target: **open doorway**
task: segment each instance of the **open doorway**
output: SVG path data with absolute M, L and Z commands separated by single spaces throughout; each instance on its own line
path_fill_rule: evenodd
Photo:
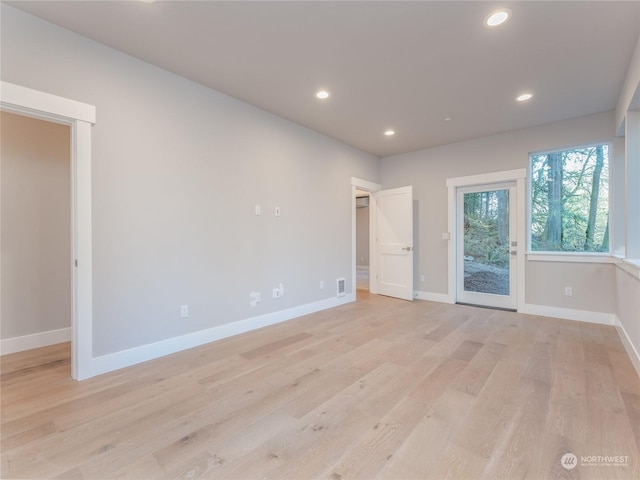
M 369 293 L 390 296 L 396 298 L 412 301 L 414 297 L 413 282 L 413 224 L 414 220 L 413 209 L 413 186 L 408 186 L 382 190 L 380 185 L 352 177 L 352 275 L 353 299 L 356 300 L 358 255 L 357 254 L 357 241 L 356 204 L 357 198 L 369 194 L 368 210 L 369 218 Z
M 373 211 L 375 210 L 375 203 L 371 194 L 381 190 L 381 185 L 363 179 L 351 177 L 352 215 L 352 275 L 353 299 L 357 300 L 358 289 L 361 293 L 377 293 L 375 278 L 377 271 L 374 252 L 375 238 L 373 234 L 375 227 Z M 358 231 L 358 217 L 366 216 L 366 219 L 360 218 L 363 228 L 366 221 L 367 233 L 364 228 Z M 357 200 L 366 196 L 366 206 L 358 208 L 358 203 L 364 206 L 365 200 Z M 365 248 L 368 253 L 365 257 Z M 362 245 L 366 243 L 368 248 Z M 365 261 L 368 255 L 369 261 Z
M 2 262 L 1 266 L 2 306 L 1 324 L 3 353 L 11 353 L 70 341 L 72 318 L 72 259 L 71 126 L 3 111 L 0 116 L 2 138 L 1 147 L 1 202 Z M 68 358 L 72 357 L 68 342 Z
M 356 215 L 356 290 L 369 292 L 370 276 L 370 212 L 369 208 L 370 202 L 370 193 L 356 188 L 355 217 Z
M 0 110 L 69 126 L 71 133 L 71 218 L 72 230 L 71 234 L 72 252 L 72 289 L 71 362 L 71 377 L 77 380 L 93 377 L 92 358 L 92 292 L 93 288 L 92 269 L 91 213 L 92 209 L 91 182 L 91 129 L 97 119 L 95 106 L 2 81 L 1 86 Z

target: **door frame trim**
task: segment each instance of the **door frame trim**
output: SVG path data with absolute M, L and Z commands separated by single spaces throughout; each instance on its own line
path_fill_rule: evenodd
M 457 261 L 456 256 L 457 234 L 457 192 L 458 188 L 493 184 L 507 182 L 516 182 L 516 238 L 518 243 L 516 284 L 517 292 L 517 312 L 523 311 L 525 307 L 525 285 L 526 219 L 526 188 L 527 168 L 450 178 L 445 181 L 448 191 L 448 230 L 449 234 L 448 249 L 448 303 L 455 303 L 457 295 Z
M 96 110 L 95 106 L 2 81 L 1 86 L 0 110 L 71 126 L 71 225 L 72 274 L 71 365 L 71 377 L 76 380 L 82 380 L 93 376 L 92 321 L 92 244 L 91 229 L 92 225 L 91 188 L 91 130 L 96 121 Z
M 356 292 L 356 282 L 357 278 L 356 267 L 357 263 L 356 244 L 356 189 L 373 193 L 382 190 L 382 185 L 356 177 L 351 177 L 351 195 L 352 203 L 351 207 L 352 225 L 352 271 L 351 280 L 353 299 L 355 302 Z M 377 294 L 377 282 L 373 280 L 377 279 L 377 243 L 375 240 L 376 218 L 375 214 L 376 204 L 374 196 L 370 194 L 369 199 L 369 241 L 370 246 L 369 259 L 369 291 L 373 294 Z

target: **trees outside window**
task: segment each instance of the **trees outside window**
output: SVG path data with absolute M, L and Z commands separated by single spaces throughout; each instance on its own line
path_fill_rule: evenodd
M 566 150 L 531 155 L 531 251 L 590 252 L 609 252 L 609 144 L 602 144 Z

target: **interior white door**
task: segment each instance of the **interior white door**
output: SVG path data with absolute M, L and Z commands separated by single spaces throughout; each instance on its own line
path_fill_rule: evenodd
M 412 186 L 392 189 L 379 191 L 373 194 L 376 206 L 377 269 L 377 293 L 388 296 L 413 301 L 413 197 Z
M 456 275 L 457 279 L 456 302 L 508 309 L 515 309 L 517 305 L 516 208 L 516 188 L 514 184 L 509 183 L 459 188 L 457 194 L 456 262 L 457 268 Z

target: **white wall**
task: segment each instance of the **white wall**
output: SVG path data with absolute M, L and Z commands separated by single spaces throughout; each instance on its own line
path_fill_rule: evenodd
M 317 288 L 321 279 L 331 286 L 337 277 L 351 278 L 351 176 L 377 182 L 379 159 L 297 125 L 74 34 L 2 4 L 2 80 L 95 105 L 98 113 L 92 137 L 94 356 L 100 356 L 248 318 L 335 297 L 335 291 Z M 251 291 L 261 291 L 263 301 L 252 309 L 248 298 Z M 280 299 L 271 299 L 270 291 L 281 282 L 286 294 Z M 179 306 L 189 304 L 190 317 L 179 319 Z M 255 216 L 254 205 L 261 204 L 263 215 Z M 275 206 L 281 207 L 281 217 L 273 216 Z
M 401 155 L 383 158 L 381 162 L 381 182 L 386 189 L 406 185 L 414 185 L 414 196 L 419 206 L 418 251 L 419 264 L 415 266 L 415 290 L 446 295 L 448 286 L 448 240 L 442 240 L 441 234 L 448 231 L 446 178 L 501 171 L 527 167 L 530 152 L 574 146 L 587 143 L 610 141 L 614 135 L 614 112 L 607 112 L 579 118 L 506 133 Z M 570 278 L 563 278 L 578 285 L 581 276 L 585 275 L 592 280 L 575 294 L 581 298 L 596 297 L 601 299 L 590 303 L 610 313 L 614 313 L 612 291 L 608 284 L 611 275 L 598 275 L 601 266 L 593 264 L 577 268 L 572 264 L 556 264 L 535 262 L 526 278 L 526 298 L 536 301 L 542 301 L 544 305 L 565 308 L 575 308 L 575 299 L 558 295 L 558 285 L 546 279 L 560 268 L 565 268 Z M 424 282 L 419 282 L 421 273 L 426 277 Z
M 68 328 L 71 322 L 71 269 L 70 128 L 66 126 L 2 112 L 0 119 L 1 143 L 1 251 L 2 258 L 1 273 L 1 339 L 5 340 Z

